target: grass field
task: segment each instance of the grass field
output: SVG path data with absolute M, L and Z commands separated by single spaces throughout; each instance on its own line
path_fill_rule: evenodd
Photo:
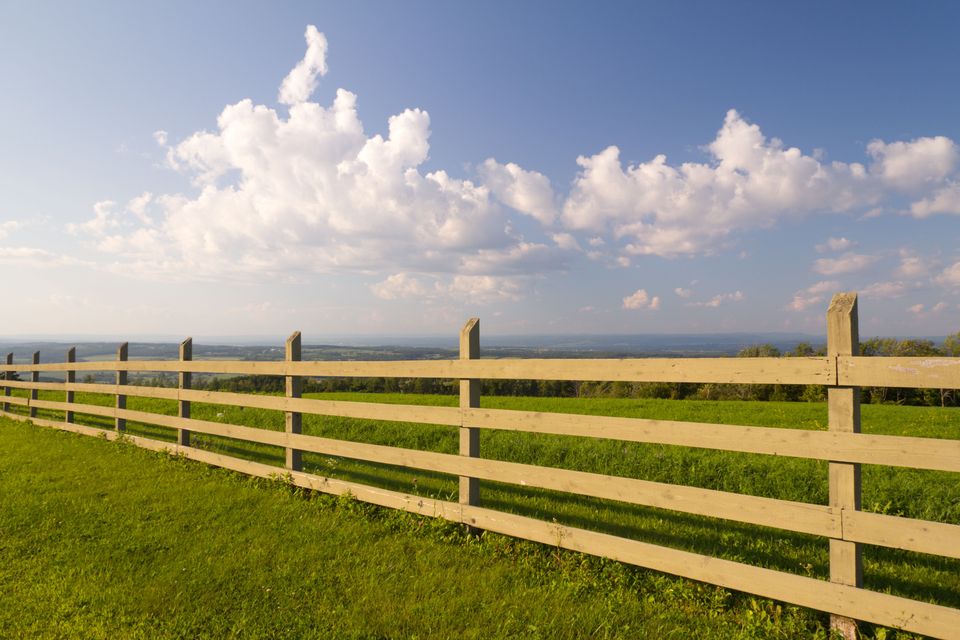
M 710 632 L 699 637 L 806 637 L 823 632 L 823 615 L 783 608 L 779 614 L 767 603 L 704 586 L 568 554 L 557 554 L 495 536 L 465 537 L 443 524 L 424 525 L 414 518 L 367 509 L 359 510 L 323 500 L 310 500 L 301 509 L 320 509 L 324 518 L 372 518 L 370 527 L 389 523 L 392 533 L 422 538 L 421 529 L 433 532 L 424 539 L 441 546 L 452 544 L 476 551 L 485 560 L 504 557 L 509 566 L 524 566 L 536 558 L 536 575 L 578 591 L 577 580 L 595 581 L 593 589 L 604 602 L 590 605 L 627 608 L 588 625 L 557 626 L 567 614 L 568 604 L 542 619 L 555 622 L 515 626 L 506 612 L 491 618 L 492 627 L 479 618 L 468 625 L 503 635 L 579 635 L 592 628 L 598 636 L 662 636 L 686 617 Z M 826 464 L 814 461 L 599 440 L 484 431 L 481 444 L 483 456 L 810 502 L 826 502 Z M 539 490 L 483 482 L 481 499 L 490 507 L 796 573 L 821 577 L 827 576 L 827 541 L 816 537 Z M 783 427 L 825 428 L 827 408 L 822 404 L 593 399 L 485 398 L 483 406 Z M 869 510 L 960 524 L 960 489 L 953 474 L 864 466 L 864 506 Z M 865 548 L 865 585 L 869 588 L 960 608 L 960 562 L 919 554 L 869 547 Z M 457 450 L 456 428 L 304 416 L 305 433 L 444 452 Z M 308 454 L 305 458 L 307 471 L 447 499 L 455 495 L 456 478 Z M 864 432 L 955 438 L 960 434 L 960 410 L 868 405 L 863 407 Z M 194 405 L 194 417 L 282 430 L 283 413 L 209 405 Z M 371 637 L 459 634 L 465 621 L 451 620 L 448 612 L 463 604 L 443 601 L 432 625 L 417 629 L 403 625 L 371 632 Z M 280 466 L 284 455 L 281 449 L 195 435 L 200 446 Z M 436 404 L 456 403 L 456 398 L 439 396 L 323 394 L 329 399 Z M 174 402 L 129 398 L 129 408 L 174 413 Z M 130 433 L 171 440 L 173 431 L 130 423 Z M 342 635 L 363 635 L 363 626 L 349 626 L 353 611 L 343 611 Z M 121 455 L 142 456 L 138 464 L 172 465 L 147 452 L 127 451 Z M 77 402 L 112 404 L 112 397 L 78 394 Z M 643 602 L 667 606 L 674 597 L 673 613 L 645 611 Z M 245 482 L 243 491 L 278 492 L 260 483 Z M 55 436 L 76 447 L 75 437 L 33 429 L 28 432 Z M 112 427 L 108 420 L 78 416 L 78 422 Z M 288 633 L 278 627 L 264 627 L 255 633 L 270 635 Z M 224 541 L 212 541 L 197 554 L 223 548 Z M 678 637 L 691 637 L 690 627 L 676 626 Z M 111 451 L 125 448 L 94 441 L 92 445 Z M 181 474 L 198 465 L 177 464 L 173 470 Z M 203 479 L 228 475 L 203 469 Z M 490 545 L 510 548 L 510 553 L 492 552 Z M 208 506 L 203 510 L 224 515 L 224 508 Z M 214 635 L 230 632 L 224 620 Z M 653 627 L 637 627 L 638 621 L 649 619 Z M 611 570 L 621 576 L 610 581 L 605 577 Z M 184 486 L 174 496 L 194 493 Z M 572 573 L 569 564 L 588 567 Z M 156 491 L 156 471 L 148 474 Z M 607 628 L 601 620 L 620 620 Z M 456 585 L 442 588 L 462 593 Z

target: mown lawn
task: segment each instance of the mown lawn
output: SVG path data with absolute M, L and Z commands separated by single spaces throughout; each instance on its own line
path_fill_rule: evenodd
M 826 462 L 589 439 L 484 431 L 480 447 L 485 457 L 554 466 L 823 504 L 827 499 Z M 827 577 L 827 541 L 817 537 L 540 490 L 482 482 L 482 499 L 485 506 L 805 575 Z M 755 621 L 778 616 L 762 601 L 615 565 L 631 586 L 627 589 L 639 602 L 613 627 L 597 626 L 517 626 L 504 614 L 492 617 L 493 628 L 481 622 L 463 627 L 396 627 L 391 631 L 374 631 L 371 636 L 451 635 L 471 627 L 487 631 L 478 635 L 532 635 L 665 636 L 677 612 L 657 614 L 655 626 L 639 631 L 635 621 L 650 618 L 641 601 L 661 603 L 676 595 L 707 632 L 720 622 L 725 637 L 776 637 L 806 637 L 823 632 L 823 615 L 789 609 L 774 630 L 759 631 Z M 813 429 L 825 429 L 827 408 L 822 404 L 597 399 L 485 398 L 482 405 L 492 407 Z M 864 506 L 869 510 L 960 524 L 960 488 L 955 474 L 864 466 Z M 960 561 L 867 546 L 865 553 L 866 587 L 956 607 L 960 606 Z M 304 431 L 316 435 L 453 453 L 458 449 L 455 428 L 304 416 Z M 456 477 L 310 454 L 304 456 L 308 471 L 418 494 L 455 499 Z M 863 407 L 864 432 L 955 438 L 960 437 L 960 410 L 868 405 Z M 364 508 L 362 513 L 375 524 L 388 523 L 394 535 L 426 528 L 441 536 L 427 536 L 431 544 L 456 545 L 479 552 L 482 565 L 494 536 L 464 537 L 446 525 L 422 525 L 418 519 Z M 194 417 L 282 430 L 281 412 L 194 404 Z M 533 546 L 511 542 L 504 545 L 520 550 L 522 561 L 507 553 L 509 565 L 526 564 L 528 556 L 538 558 L 544 579 L 564 585 L 570 579 L 565 565 L 585 563 L 571 554 L 552 554 Z M 194 434 L 199 446 L 282 466 L 283 450 Z M 323 394 L 328 399 L 455 405 L 453 397 L 373 394 Z M 129 408 L 174 414 L 174 402 L 129 398 Z M 323 505 L 323 517 L 358 517 L 357 509 L 313 499 L 307 505 Z M 130 423 L 130 433 L 170 440 L 173 431 Z M 78 394 L 78 402 L 112 404 L 112 397 Z M 604 576 L 613 564 L 590 560 L 584 564 Z M 667 592 L 638 596 L 655 579 Z M 108 428 L 110 420 L 78 416 L 78 421 Z M 246 480 L 242 484 L 274 496 L 278 490 Z M 607 580 L 595 578 L 597 593 L 608 599 Z M 344 625 L 340 635 L 360 635 L 363 628 Z M 169 464 L 144 451 L 125 453 L 144 456 L 156 464 Z M 690 637 L 690 627 L 678 627 L 678 637 Z M 223 472 L 203 471 L 207 476 L 228 477 Z M 550 614 L 564 618 L 566 605 Z M 106 443 L 95 443 L 108 449 L 126 449 Z M 693 593 L 711 594 L 702 603 Z M 266 635 L 287 633 L 277 626 Z M 197 466 L 177 463 L 175 471 Z M 58 400 L 63 394 L 40 394 Z M 633 620 L 627 630 L 622 620 Z M 436 617 L 446 619 L 445 608 Z

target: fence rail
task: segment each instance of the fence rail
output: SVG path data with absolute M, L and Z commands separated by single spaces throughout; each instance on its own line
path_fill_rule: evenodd
M 129 420 L 177 430 L 176 444 L 126 435 L 139 445 L 262 477 L 278 473 L 277 467 L 214 453 L 189 445 L 192 432 L 285 448 L 287 470 L 296 485 L 333 493 L 349 492 L 358 499 L 639 565 L 832 613 L 832 625 L 848 637 L 854 637 L 857 618 L 936 637 L 959 637 L 960 610 L 863 589 L 859 553 L 864 543 L 960 559 L 960 526 L 861 511 L 859 465 L 870 464 L 960 472 L 960 440 L 860 434 L 858 386 L 960 387 L 960 358 L 865 358 L 857 356 L 856 296 L 838 293 L 828 312 L 828 357 L 811 358 L 595 359 L 591 360 L 479 359 L 479 322 L 471 319 L 461 334 L 461 360 L 367 362 L 300 362 L 299 332 L 288 341 L 285 361 L 193 361 L 190 340 L 184 341 L 177 361 L 128 360 L 125 344 L 114 361 L 76 362 L 73 349 L 64 363 L 13 362 L 10 355 L 2 366 L 2 415 L 89 435 L 121 436 Z M 829 388 L 829 431 L 817 431 L 479 408 L 480 379 L 516 379 L 695 382 L 767 384 L 820 384 Z M 593 473 L 481 458 L 478 431 L 491 429 L 662 444 L 829 461 L 830 500 L 826 506 Z M 491 510 L 480 505 L 480 480 L 534 487 L 820 536 L 830 540 L 831 582 L 824 581 Z M 442 407 L 320 400 L 300 397 L 300 382 L 304 376 L 371 377 L 435 377 L 461 380 L 460 407 Z M 303 451 L 460 476 L 460 504 L 415 496 L 302 472 Z M 444 425 L 461 429 L 459 455 L 331 439 L 301 433 L 302 414 Z M 286 376 L 285 397 L 189 389 L 193 372 Z M 196 402 L 282 411 L 287 417 L 283 432 L 190 418 L 190 404 Z M 178 389 L 125 384 L 128 371 L 177 372 Z M 176 400 L 178 415 L 165 415 L 125 408 L 128 396 Z M 116 372 L 116 384 L 75 383 L 77 371 Z M 75 403 L 75 392 L 110 394 L 117 400 L 110 406 Z M 113 431 L 75 424 L 76 413 L 113 419 Z M 64 382 L 40 382 L 39 372 L 64 372 Z M 37 410 L 64 412 L 63 422 L 37 417 Z M 38 391 L 63 392 L 65 401 L 40 400 Z M 8 379 L 13 372 L 31 372 L 30 381 Z M 12 388 L 30 392 L 27 397 L 11 395 Z M 27 409 L 26 415 L 11 411 L 11 405 Z

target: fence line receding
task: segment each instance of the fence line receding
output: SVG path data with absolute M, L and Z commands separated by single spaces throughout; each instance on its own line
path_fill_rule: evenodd
M 960 389 L 960 358 L 859 357 L 856 294 L 836 294 L 827 312 L 828 356 L 792 358 L 479 359 L 479 320 L 471 319 L 460 334 L 460 359 L 420 361 L 301 361 L 299 331 L 287 341 L 285 361 L 194 361 L 190 338 L 181 344 L 178 361 L 129 360 L 126 342 L 118 349 L 116 361 L 78 362 L 73 348 L 62 363 L 41 363 L 37 352 L 30 363 L 14 363 L 11 353 L 2 366 L 2 415 L 80 434 L 126 438 L 140 446 L 263 477 L 276 476 L 279 468 L 190 446 L 192 433 L 219 436 L 285 448 L 287 478 L 301 487 L 338 494 L 349 493 L 362 501 L 459 522 L 474 527 L 629 563 L 831 613 L 831 625 L 847 637 L 855 637 L 857 619 L 937 637 L 960 637 L 960 610 L 863 589 L 861 548 L 869 544 L 960 559 L 960 526 L 861 511 L 860 464 L 960 472 L 960 440 L 860 434 L 859 386 Z M 510 379 L 825 385 L 828 390 L 828 431 L 818 431 L 480 408 L 480 380 L 484 379 Z M 610 439 L 812 459 L 829 462 L 829 504 L 814 504 L 483 458 L 478 434 L 485 429 Z M 829 540 L 830 582 L 498 511 L 482 506 L 479 484 L 485 480 L 545 489 L 822 536 Z M 303 377 L 438 378 L 460 380 L 460 406 L 448 407 L 321 400 L 301 397 Z M 443 425 L 460 428 L 459 455 L 323 438 L 302 433 L 302 414 Z M 454 503 L 316 475 L 301 470 L 304 451 L 447 474 L 460 477 L 459 501 Z M 277 431 L 192 418 L 190 405 L 194 402 L 284 411 L 286 429 Z M 275 396 L 191 389 L 194 373 L 284 376 L 286 394 Z M 129 396 L 177 400 L 176 416 L 127 409 Z M 127 385 L 128 372 L 176 372 L 176 388 Z M 177 430 L 174 443 L 125 433 L 128 420 Z M 77 391 L 114 395 L 113 407 L 76 403 Z M 115 372 L 115 384 L 76 382 L 76 373 L 87 371 Z M 77 413 L 114 419 L 113 431 L 75 423 Z M 37 418 L 37 410 L 64 411 L 64 421 Z M 63 372 L 65 382 L 40 382 L 40 372 Z M 40 400 L 38 391 L 64 391 L 64 401 Z M 10 379 L 9 374 L 30 372 L 30 381 Z M 10 395 L 13 388 L 29 391 L 27 397 Z M 11 405 L 25 408 L 27 415 L 11 412 Z

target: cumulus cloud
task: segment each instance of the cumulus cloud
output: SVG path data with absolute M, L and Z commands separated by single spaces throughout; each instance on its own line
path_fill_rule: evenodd
M 825 295 L 840 290 L 840 283 L 836 281 L 820 281 L 802 290 L 796 292 L 788 308 L 795 311 L 803 311 L 810 307 L 825 302 Z
M 548 178 L 542 174 L 534 171 L 526 171 L 514 163 L 500 164 L 490 157 L 479 168 L 479 175 L 483 184 L 501 201 L 520 212 L 531 216 L 547 227 L 553 223 L 557 214 L 557 210 L 554 193 Z
M 687 298 L 691 297 L 692 293 L 693 293 L 691 289 L 688 289 L 679 287 L 674 289 L 674 293 L 679 297 L 683 298 Z
M 960 183 L 953 182 L 947 185 L 942 188 L 935 191 L 930 197 L 922 199 L 911 204 L 910 208 L 910 212 L 914 217 L 923 218 L 936 214 L 945 214 L 960 215 Z
M 737 111 L 730 110 L 715 140 L 708 145 L 710 163 L 684 163 L 677 167 L 669 165 L 665 155 L 658 155 L 650 161 L 623 167 L 618 146 L 610 146 L 596 155 L 578 157 L 580 171 L 563 206 L 562 221 L 571 229 L 610 233 L 625 244 L 626 254 L 667 256 L 694 255 L 717 249 L 734 231 L 773 226 L 782 216 L 820 211 L 848 211 L 877 198 L 864 189 L 871 179 L 863 164 L 823 163 L 793 147 L 786 147 L 778 139 L 767 139 L 756 124 L 748 123 Z
M 328 70 L 326 60 L 328 45 L 325 35 L 319 32 L 315 25 L 309 25 L 304 35 L 307 45 L 307 50 L 303 58 L 289 73 L 284 79 L 279 90 L 278 100 L 281 104 L 292 105 L 306 102 L 317 88 L 318 82 L 318 77 L 326 74 Z
M 825 258 L 817 259 L 814 263 L 813 270 L 823 275 L 835 275 L 858 272 L 866 268 L 878 260 L 876 256 L 848 252 L 836 258 Z
M 726 303 L 733 302 L 741 302 L 744 298 L 742 291 L 736 291 L 732 293 L 719 294 L 706 301 L 687 303 L 687 306 L 692 307 L 716 308 Z
M 69 225 L 68 231 L 91 240 L 123 273 L 160 278 L 227 279 L 299 279 L 306 274 L 352 272 L 370 276 L 374 296 L 402 298 L 476 294 L 491 299 L 511 299 L 529 288 L 526 279 L 565 267 L 579 253 L 613 267 L 627 268 L 644 256 L 676 257 L 709 254 L 729 246 L 742 231 L 772 227 L 786 218 L 877 210 L 889 195 L 908 198 L 914 216 L 956 211 L 957 147 L 945 137 L 870 143 L 865 162 L 825 162 L 821 153 L 807 153 L 768 136 L 734 109 L 728 112 L 714 139 L 705 146 L 706 161 L 671 165 L 663 154 L 636 164 L 624 164 L 617 146 L 577 158 L 578 172 L 566 194 L 557 194 L 547 175 L 489 157 L 472 176 L 462 179 L 441 168 L 427 171 L 432 121 L 427 111 L 411 107 L 389 118 L 385 133 L 368 133 L 359 117 L 356 94 L 340 88 L 329 105 L 310 101 L 320 79 L 328 72 L 326 36 L 311 25 L 305 31 L 306 53 L 280 84 L 277 99 L 283 110 L 245 100 L 224 107 L 214 127 L 173 141 L 164 130 L 155 131 L 155 140 L 166 152 L 166 162 L 194 186 L 188 194 L 145 193 L 123 204 L 108 200 L 94 204 L 93 219 Z M 849 252 L 855 244 L 844 238 L 829 238 L 823 251 L 846 252 L 816 261 L 815 270 L 826 275 L 857 272 L 876 259 Z M 538 224 L 517 225 L 514 211 Z
M 660 298 L 657 296 L 650 297 L 645 289 L 639 289 L 630 295 L 623 298 L 622 303 L 623 309 L 636 310 L 658 310 L 660 306 Z
M 69 226 L 70 232 L 94 238 L 99 249 L 112 253 L 125 272 L 162 278 L 239 279 L 299 278 L 303 274 L 346 271 L 371 274 L 424 273 L 442 277 L 441 287 L 457 292 L 481 289 L 490 282 L 456 276 L 499 278 L 509 274 L 528 274 L 561 268 L 578 243 L 572 234 L 557 232 L 552 243 L 527 240 L 512 229 L 505 211 L 490 191 L 498 192 L 507 204 L 547 224 L 552 217 L 553 195 L 545 176 L 489 160 L 481 173 L 492 185 L 454 177 L 441 169 L 426 173 L 421 168 L 429 156 L 430 115 L 422 109 L 408 109 L 389 118 L 386 135 L 367 135 L 358 116 L 356 95 L 340 88 L 329 107 L 308 101 L 318 77 L 326 73 L 326 38 L 313 27 L 308 27 L 306 55 L 282 82 L 279 101 L 290 105 L 288 116 L 246 99 L 222 109 L 215 131 L 199 131 L 168 147 L 166 133 L 154 136 L 167 149 L 167 163 L 196 185 L 196 195 L 157 195 L 147 192 L 123 205 L 108 200 L 95 204 L 93 220 Z
M 771 227 L 783 219 L 819 213 L 843 213 L 859 211 L 869 216 L 882 211 L 877 205 L 889 196 L 925 194 L 911 209 L 916 216 L 960 211 L 960 191 L 950 179 L 957 171 L 957 147 L 948 137 L 922 138 L 906 142 L 872 141 L 868 147 L 869 163 L 822 162 L 820 154 L 809 155 L 774 138 L 767 138 L 757 125 L 749 122 L 735 110 L 730 110 L 715 139 L 707 146 L 708 162 L 670 165 L 664 155 L 633 165 L 623 166 L 619 147 L 611 146 L 594 155 L 577 158 L 580 170 L 563 205 L 561 220 L 570 229 L 608 234 L 622 243 L 625 255 L 690 256 L 714 252 L 729 243 L 734 235 L 745 230 Z M 845 251 L 854 245 L 843 237 L 824 244 L 822 250 Z
M 950 139 L 942 136 L 918 138 L 912 141 L 887 143 L 880 140 L 873 140 L 867 147 L 867 151 L 874 161 L 870 171 L 879 176 L 887 184 L 904 191 L 910 191 L 941 182 L 956 169 L 958 158 L 957 145 Z

